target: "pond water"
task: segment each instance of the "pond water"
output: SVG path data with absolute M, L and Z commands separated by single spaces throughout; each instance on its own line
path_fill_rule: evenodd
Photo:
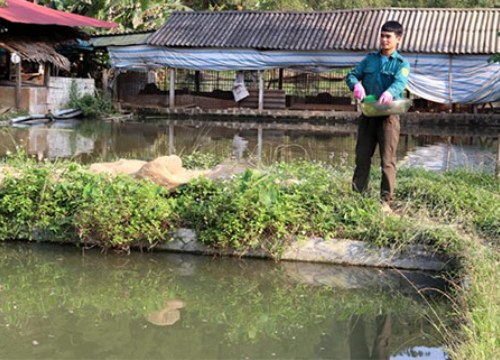
M 440 280 L 424 273 L 333 266 L 328 265 L 207 257 L 161 253 L 103 254 L 96 250 L 46 244 L 0 243 L 0 358 L 17 359 L 230 359 L 445 359 L 442 334 L 433 324 L 446 324 L 452 308 L 434 291 L 416 292 L 427 287 L 442 288 Z
M 177 120 L 169 118 L 141 122 L 109 123 L 98 121 L 57 121 L 51 124 L 19 128 L 0 128 L 0 157 L 8 152 L 12 152 L 19 146 L 38 158 L 72 158 L 85 163 L 100 161 L 112 161 L 122 158 L 150 160 L 158 156 L 169 154 L 187 155 L 195 152 L 212 154 L 221 159 L 236 158 L 251 162 L 261 162 L 290 161 L 300 159 L 320 161 L 333 164 L 352 164 L 354 160 L 355 136 L 355 125 L 311 124 L 296 120 L 282 120 L 278 122 L 249 122 L 202 120 Z M 402 127 L 397 160 L 410 166 L 422 166 L 436 171 L 462 167 L 474 170 L 494 172 L 498 148 L 498 129 L 429 127 L 407 128 Z M 373 164 L 379 164 L 376 158 Z

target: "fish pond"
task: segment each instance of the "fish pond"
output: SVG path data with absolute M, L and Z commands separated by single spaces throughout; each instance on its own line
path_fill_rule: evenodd
M 451 307 L 436 289 L 442 290 L 443 282 L 431 274 L 301 263 L 207 257 L 164 253 L 102 253 L 96 250 L 46 244 L 0 243 L 0 357 L 7 359 L 72 359 L 81 358 L 104 359 L 290 359 L 445 359 L 443 328 L 449 326 Z
M 0 245 L 0 358 L 17 359 L 119 358 L 206 359 L 446 359 L 445 342 L 454 327 L 454 309 L 443 294 L 447 292 L 443 280 L 436 274 L 303 263 L 209 257 L 167 253 L 102 253 L 98 250 L 48 244 L 5 242 Z M 272 122 L 205 121 L 169 118 L 121 123 L 94 121 L 64 121 L 21 127 L 0 127 L 0 157 L 22 151 L 41 160 L 72 159 L 86 164 L 123 158 L 147 160 L 168 154 L 208 156 L 220 162 L 230 159 L 252 164 L 302 160 L 323 162 L 335 166 L 353 166 L 356 135 L 354 125 L 313 124 L 294 121 L 276 123 Z M 398 149 L 398 160 L 401 166 L 419 166 L 439 171 L 461 167 L 473 170 L 491 172 L 495 170 L 498 148 L 498 129 L 440 128 L 403 128 Z
M 145 121 L 131 121 L 124 123 L 113 123 L 87 120 L 83 121 L 68 120 L 19 128 L 8 127 L 0 128 L 0 157 L 19 148 L 40 159 L 72 159 L 86 163 L 115 160 L 122 158 L 150 160 L 158 156 L 173 154 L 184 156 L 192 154 L 208 154 L 219 161 L 236 159 L 251 163 L 302 160 L 323 162 L 334 165 L 353 165 L 357 127 L 352 124 L 341 125 L 313 124 L 295 120 L 274 122 L 259 121 L 255 122 L 205 120 L 186 120 L 166 118 Z M 399 165 L 418 166 L 440 171 L 461 167 L 471 170 L 494 172 L 497 159 L 499 129 L 457 127 L 408 127 L 402 126 L 398 151 Z M 377 153 L 373 164 L 378 164 Z

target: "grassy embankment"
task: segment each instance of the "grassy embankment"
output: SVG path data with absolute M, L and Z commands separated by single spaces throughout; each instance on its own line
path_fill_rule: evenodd
M 15 176 L 5 176 L 0 187 L 0 240 L 12 239 L 45 240 L 57 241 L 71 239 L 108 248 L 128 248 L 133 242 L 146 241 L 152 244 L 170 240 L 171 230 L 181 227 L 195 228 L 202 242 L 217 248 L 232 248 L 241 251 L 262 246 L 277 258 L 287 242 L 310 236 L 357 239 L 394 247 L 403 247 L 408 244 L 422 243 L 460 259 L 471 287 L 458 287 L 456 300 L 461 301 L 460 311 L 466 310 L 460 339 L 454 338 L 453 352 L 458 359 L 494 359 L 498 348 L 498 241 L 500 237 L 500 183 L 493 175 L 475 174 L 459 171 L 441 174 L 409 169 L 400 171 L 395 214 L 383 214 L 375 191 L 363 197 L 350 190 L 350 169 L 334 169 L 315 164 L 276 165 L 264 172 L 249 171 L 229 181 L 217 182 L 201 179 L 184 186 L 173 193 L 151 183 L 120 176 L 114 180 L 88 173 L 86 168 L 74 163 L 39 164 L 26 160 L 14 159 L 9 165 Z M 372 180 L 376 183 L 379 179 L 374 175 Z

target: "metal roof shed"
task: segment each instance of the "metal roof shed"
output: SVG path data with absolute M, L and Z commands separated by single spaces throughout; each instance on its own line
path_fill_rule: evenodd
M 377 50 L 380 26 L 387 20 L 398 20 L 403 24 L 405 31 L 400 49 L 411 65 L 408 90 L 421 97 L 438 103 L 481 103 L 495 101 L 500 98 L 500 65 L 488 63 L 488 57 L 500 51 L 500 9 L 439 9 L 384 8 L 380 9 L 360 9 L 323 12 L 246 11 L 210 12 L 175 12 L 158 31 L 149 37 L 147 45 L 127 47 L 113 47 L 109 49 L 112 62 L 117 68 L 164 67 L 200 70 L 262 70 L 274 68 L 297 68 L 309 71 L 323 71 L 327 69 L 353 66 L 365 56 L 367 52 Z

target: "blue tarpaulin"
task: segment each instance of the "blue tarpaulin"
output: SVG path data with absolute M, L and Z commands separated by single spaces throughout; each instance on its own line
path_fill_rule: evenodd
M 277 68 L 291 68 L 305 71 L 322 72 L 344 67 L 354 67 L 367 53 L 355 52 L 323 51 L 300 52 L 286 51 L 263 51 L 252 49 L 170 48 L 145 45 L 137 46 L 108 47 L 110 57 L 113 67 L 123 70 L 144 70 L 162 67 L 196 70 L 261 70 Z M 410 63 L 411 69 L 408 86 L 408 90 L 419 97 L 440 103 L 486 103 L 500 100 L 500 63 L 487 63 L 488 55 L 409 54 L 402 54 Z

